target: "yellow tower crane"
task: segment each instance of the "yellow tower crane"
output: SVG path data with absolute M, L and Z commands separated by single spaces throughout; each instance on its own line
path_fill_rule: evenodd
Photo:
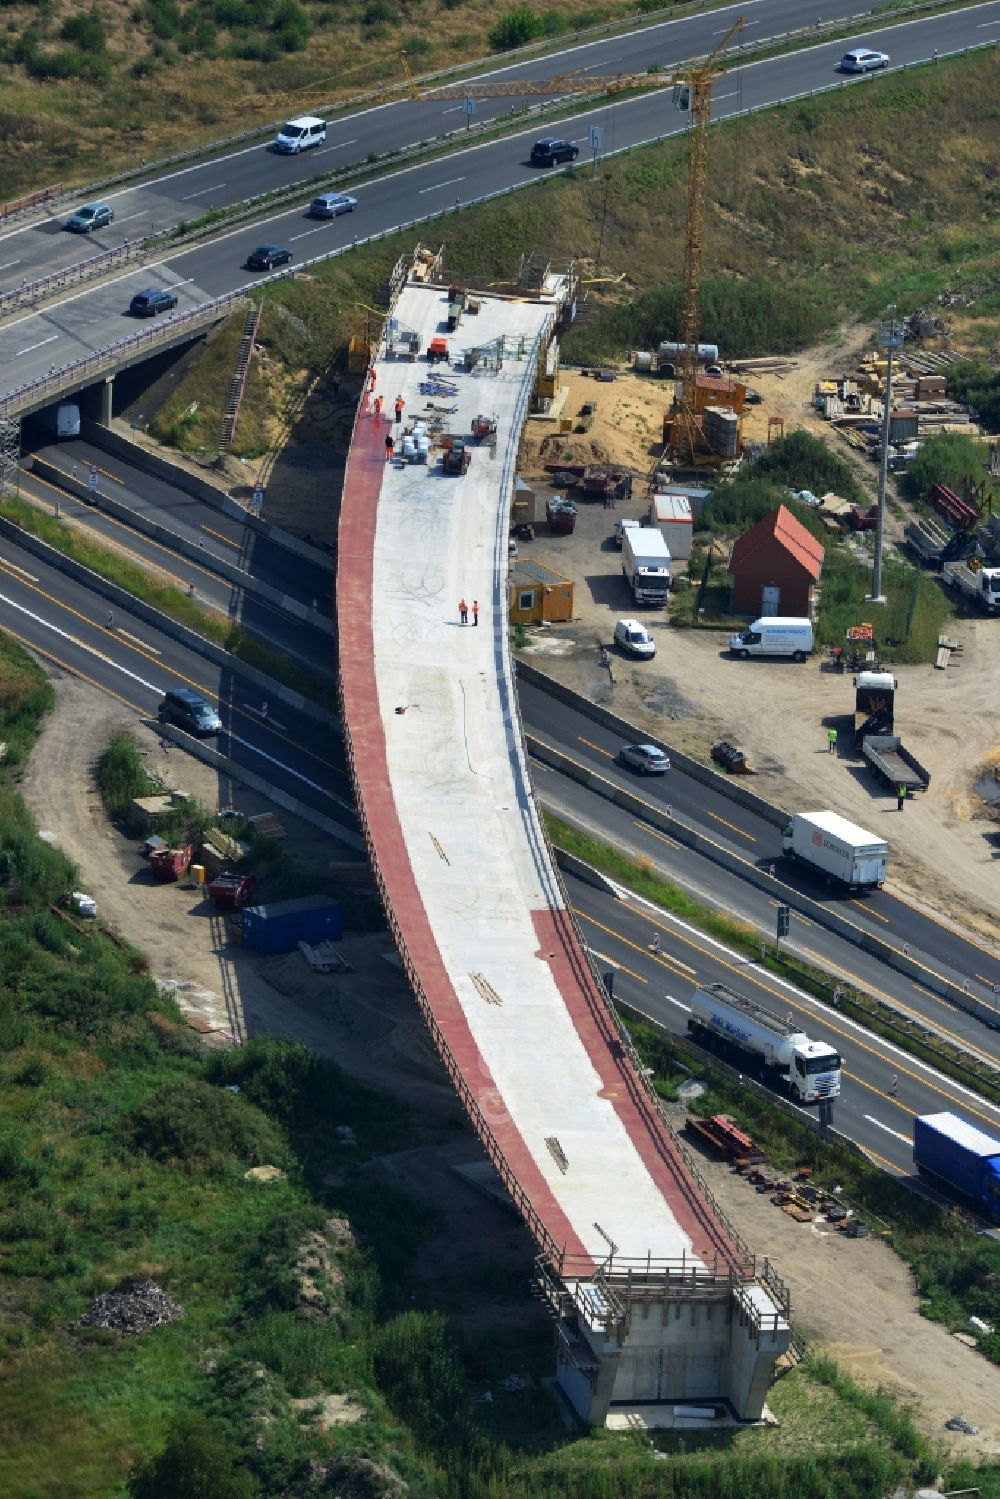
M 518 78 L 473 80 L 427 89 L 419 88 L 410 72 L 405 52 L 399 55 L 412 100 L 430 102 L 450 99 L 574 95 L 613 95 L 668 86 L 674 90 L 674 100 L 681 109 L 690 110 L 691 121 L 687 213 L 680 334 L 683 349 L 681 390 L 676 399 L 670 447 L 675 461 L 695 461 L 700 435 L 697 413 L 696 388 L 700 326 L 700 294 L 708 156 L 707 126 L 710 122 L 713 83 L 721 71 L 715 64 L 734 37 L 742 33 L 746 19 L 740 15 L 707 59 L 683 70 L 612 75 L 564 74 L 541 80 Z

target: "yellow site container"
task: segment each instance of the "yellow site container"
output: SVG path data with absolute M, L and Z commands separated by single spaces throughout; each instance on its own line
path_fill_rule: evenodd
M 205 883 L 206 877 L 206 870 L 204 865 L 194 863 L 191 867 L 191 872 L 197 885 L 201 886 Z

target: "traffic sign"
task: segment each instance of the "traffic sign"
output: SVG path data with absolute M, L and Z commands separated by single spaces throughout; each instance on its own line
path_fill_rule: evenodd
M 99 471 L 96 464 L 90 466 L 88 477 L 88 486 L 89 490 L 97 492 L 99 485 Z
M 603 128 L 599 126 L 591 126 L 589 130 L 589 144 L 591 149 L 596 153 L 600 153 L 603 148 Z

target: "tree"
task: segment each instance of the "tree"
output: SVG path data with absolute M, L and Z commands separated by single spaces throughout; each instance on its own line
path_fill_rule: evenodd
M 501 16 L 489 33 L 489 43 L 493 50 L 498 51 L 512 50 L 522 46 L 542 35 L 545 29 L 543 19 L 529 8 L 522 6 L 506 12 Z
M 165 1448 L 157 1457 L 147 1460 L 133 1476 L 128 1487 L 131 1499 L 254 1499 L 259 1490 L 251 1475 L 239 1466 L 239 1458 L 220 1424 L 208 1418 L 193 1413 L 182 1417 L 176 1422 Z
M 908 496 L 913 499 L 925 499 L 934 484 L 939 483 L 960 493 L 964 483 L 969 478 L 978 483 L 984 476 L 984 452 L 980 445 L 962 433 L 943 433 L 928 437 L 923 443 L 906 473 L 905 486 Z

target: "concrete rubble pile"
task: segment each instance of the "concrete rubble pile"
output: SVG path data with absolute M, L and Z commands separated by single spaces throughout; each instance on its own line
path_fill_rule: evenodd
M 170 1323 L 184 1315 L 183 1309 L 175 1303 L 148 1277 L 134 1276 L 125 1279 L 115 1289 L 99 1295 L 80 1319 L 82 1325 L 96 1326 L 131 1335 L 139 1334 Z

